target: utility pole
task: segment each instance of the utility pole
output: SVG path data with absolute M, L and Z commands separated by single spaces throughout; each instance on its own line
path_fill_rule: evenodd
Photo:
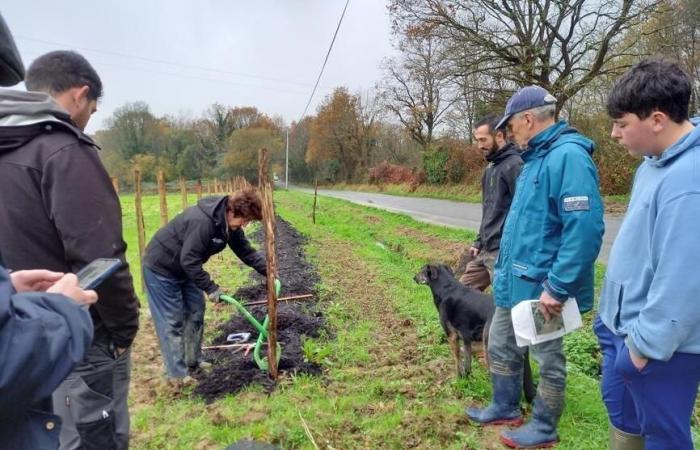
M 287 127 L 286 132 L 286 151 L 285 172 L 285 190 L 289 189 L 288 188 L 288 183 L 289 161 L 289 130 Z

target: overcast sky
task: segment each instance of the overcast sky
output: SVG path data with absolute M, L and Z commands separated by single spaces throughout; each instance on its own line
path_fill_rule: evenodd
M 156 115 L 171 114 L 198 117 L 213 101 L 232 106 L 255 106 L 269 115 L 281 115 L 287 123 L 299 118 L 309 97 L 346 0 L 178 0 L 133 0 L 109 1 L 3 0 L 0 10 L 14 35 L 26 66 L 38 56 L 51 50 L 72 49 L 82 53 L 94 66 L 102 78 L 105 94 L 88 127 L 88 133 L 104 127 L 104 121 L 117 108 L 129 101 L 146 101 Z M 385 0 L 351 0 L 319 87 L 309 110 L 311 115 L 321 99 L 337 86 L 343 85 L 356 92 L 370 90 L 381 77 L 380 62 L 392 53 L 389 19 Z

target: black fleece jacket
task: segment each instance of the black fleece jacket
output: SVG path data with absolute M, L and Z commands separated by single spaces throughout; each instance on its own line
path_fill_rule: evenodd
M 503 226 L 515 192 L 516 181 L 522 168 L 523 162 L 519 152 L 514 144 L 508 143 L 497 153 L 487 158 L 489 163 L 482 178 L 482 219 L 478 236 L 473 245 L 477 248 L 487 251 L 494 251 L 499 249 Z
M 209 294 L 217 290 L 218 286 L 202 267 L 212 255 L 219 253 L 228 245 L 235 254 L 246 264 L 252 267 L 262 275 L 266 275 L 266 259 L 250 245 L 242 229 L 228 230 L 225 219 L 225 204 L 227 196 L 204 197 L 194 206 L 187 208 L 158 231 L 149 243 L 144 257 L 143 266 L 159 274 L 176 279 L 190 279 L 201 289 Z
M 125 265 L 97 288 L 99 301 L 90 307 L 94 328 L 95 341 L 125 347 L 130 345 L 138 330 L 139 305 L 125 258 L 126 245 L 122 236 L 122 217 L 120 203 L 98 154 L 98 149 L 90 137 L 74 126 L 66 112 L 44 94 L 5 90 L 0 90 L 0 214 L 0 247 L 4 264 L 11 270 L 42 268 L 62 272 L 76 272 L 96 258 L 120 258 Z

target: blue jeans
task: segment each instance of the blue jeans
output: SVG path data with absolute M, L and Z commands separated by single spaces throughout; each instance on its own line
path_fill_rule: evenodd
M 201 359 L 201 347 L 203 332 L 205 304 L 205 295 L 190 279 L 177 279 L 164 276 L 144 267 L 143 273 L 149 301 L 149 306 L 159 340 L 162 355 L 164 360 L 167 376 L 174 378 L 182 378 L 186 376 L 188 368 L 197 367 Z
M 647 450 L 672 449 L 676 450 L 693 449 L 690 422 L 700 379 L 700 355 L 683 353 L 675 353 L 669 361 L 649 360 L 644 368 L 639 371 L 632 363 L 623 336 L 616 336 L 597 316 L 594 327 L 603 354 L 601 392 L 612 425 L 623 431 L 644 436 Z
M 566 383 L 566 362 L 562 344 L 562 338 L 552 340 L 530 346 L 530 351 L 540 367 L 540 381 L 538 385 L 537 394 L 550 408 L 554 414 L 559 415 L 563 409 Z M 516 343 L 510 309 L 506 308 L 496 307 L 489 332 L 488 352 L 490 360 L 490 371 L 498 375 L 511 376 L 523 372 L 525 347 L 518 347 Z M 554 423 L 560 418 L 556 416 Z

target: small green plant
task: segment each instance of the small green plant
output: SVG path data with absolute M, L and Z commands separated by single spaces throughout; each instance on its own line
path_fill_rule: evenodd
M 573 366 L 581 372 L 592 377 L 598 377 L 600 369 L 600 353 L 598 341 L 589 328 L 584 328 L 568 335 L 564 339 L 564 348 L 568 365 Z
M 318 342 L 317 340 L 307 338 L 303 340 L 302 349 L 305 358 L 308 362 L 320 364 L 327 366 L 332 366 L 333 364 L 331 359 L 332 351 L 332 346 L 327 343 Z

